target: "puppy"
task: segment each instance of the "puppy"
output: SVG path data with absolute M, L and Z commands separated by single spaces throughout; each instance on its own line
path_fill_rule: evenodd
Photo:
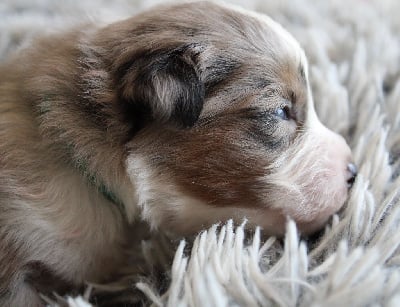
M 247 218 L 250 225 L 261 225 L 267 234 L 282 235 L 287 217 L 294 219 L 302 232 L 307 233 L 317 230 L 344 204 L 356 174 L 349 148 L 343 138 L 324 127 L 317 118 L 309 85 L 306 58 L 298 43 L 282 28 L 266 16 L 204 2 L 199 2 L 158 8 L 126 20 L 102 27 L 90 24 L 61 35 L 43 38 L 0 67 L 0 306 L 41 306 L 40 292 L 60 290 L 59 285 L 80 286 L 86 281 L 101 282 L 111 278 L 113 271 L 124 262 L 123 249 L 131 237 L 130 226 L 139 217 L 154 227 L 180 235 L 193 233 L 214 223 L 232 218 L 237 221 Z

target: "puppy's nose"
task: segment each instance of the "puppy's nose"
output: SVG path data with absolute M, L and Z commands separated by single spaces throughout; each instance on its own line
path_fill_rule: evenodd
M 350 162 L 347 166 L 348 175 L 347 180 L 347 185 L 349 189 L 352 187 L 355 181 L 357 174 L 357 168 L 355 164 L 351 163 Z

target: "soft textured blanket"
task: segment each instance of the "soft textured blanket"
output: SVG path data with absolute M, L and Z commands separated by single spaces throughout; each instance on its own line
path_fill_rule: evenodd
M 285 239 L 263 238 L 259 230 L 245 232 L 243 226 L 236 227 L 229 223 L 224 226 L 210 228 L 197 236 L 194 241 L 171 242 L 160 234 L 145 237 L 133 250 L 131 268 L 127 268 L 115 283 L 107 285 L 89 285 L 86 293 L 81 293 L 82 297 L 68 298 L 70 306 L 87 306 L 86 300 L 90 295 L 93 303 L 100 302 L 130 301 L 161 306 L 388 306 L 400 306 L 400 201 L 399 197 L 400 169 L 400 2 L 385 0 L 314 1 L 310 0 L 235 0 L 236 4 L 268 14 L 283 24 L 300 42 L 309 57 L 310 73 L 316 106 L 322 122 L 332 129 L 344 135 L 351 146 L 360 172 L 348 202 L 343 210 L 333 218 L 322 236 L 300 240 L 293 223 L 289 223 Z M 42 0 L 1 0 L 0 5 L 0 60 L 26 44 L 37 34 L 66 27 L 87 18 L 109 21 L 135 13 L 157 2 L 141 0 L 69 0 L 64 1 Z

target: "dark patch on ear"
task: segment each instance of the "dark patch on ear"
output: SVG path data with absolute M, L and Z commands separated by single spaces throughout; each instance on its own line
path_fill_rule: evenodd
M 181 127 L 190 127 L 194 125 L 199 117 L 202 109 L 205 95 L 205 90 L 203 82 L 200 79 L 196 70 L 196 53 L 191 50 L 191 46 L 181 47 L 172 49 L 169 47 L 153 51 L 145 50 L 138 51 L 131 55 L 128 61 L 119 66 L 115 72 L 116 80 L 116 84 L 119 90 L 119 96 L 128 120 L 134 121 L 135 130 L 140 129 L 147 121 L 152 120 L 160 122 L 172 122 Z
M 192 127 L 198 119 L 202 110 L 205 96 L 205 89 L 204 85 L 200 80 L 192 64 L 187 63 L 181 56 L 173 55 L 169 60 L 165 68 L 165 78 L 173 78 L 173 83 L 179 87 L 175 97 L 174 107 L 171 116 L 177 123 L 184 127 Z
M 124 99 L 121 96 L 118 100 L 119 104 L 119 107 L 121 111 L 121 116 L 123 121 L 129 123 L 129 131 L 125 137 L 124 142 L 131 140 L 136 134 L 150 122 L 152 118 L 150 106 L 139 102 L 133 103 Z

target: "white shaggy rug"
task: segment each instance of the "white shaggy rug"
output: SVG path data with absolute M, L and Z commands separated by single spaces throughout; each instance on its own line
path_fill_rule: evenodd
M 294 223 L 289 223 L 285 239 L 263 238 L 259 231 L 245 232 L 242 226 L 236 227 L 229 223 L 222 227 L 213 227 L 198 235 L 194 241 L 171 242 L 160 234 L 145 237 L 132 256 L 132 268 L 127 268 L 113 285 L 89 285 L 84 294 L 68 300 L 70 306 L 89 306 L 86 300 L 89 296 L 94 304 L 109 302 L 109 306 L 116 306 L 116 301 L 130 301 L 137 304 L 151 304 L 158 306 L 400 306 L 400 55 L 400 2 L 396 0 L 348 0 L 344 1 L 282 0 L 235 0 L 236 4 L 268 14 L 283 24 L 300 41 L 310 60 L 310 73 L 316 106 L 322 121 L 332 129 L 343 134 L 351 146 L 360 172 L 346 207 L 330 223 L 323 234 L 313 238 L 299 239 Z M 142 0 L 63 0 L 0 0 L 0 60 L 24 45 L 36 34 L 59 29 L 88 18 L 110 21 L 137 12 L 157 2 Z

